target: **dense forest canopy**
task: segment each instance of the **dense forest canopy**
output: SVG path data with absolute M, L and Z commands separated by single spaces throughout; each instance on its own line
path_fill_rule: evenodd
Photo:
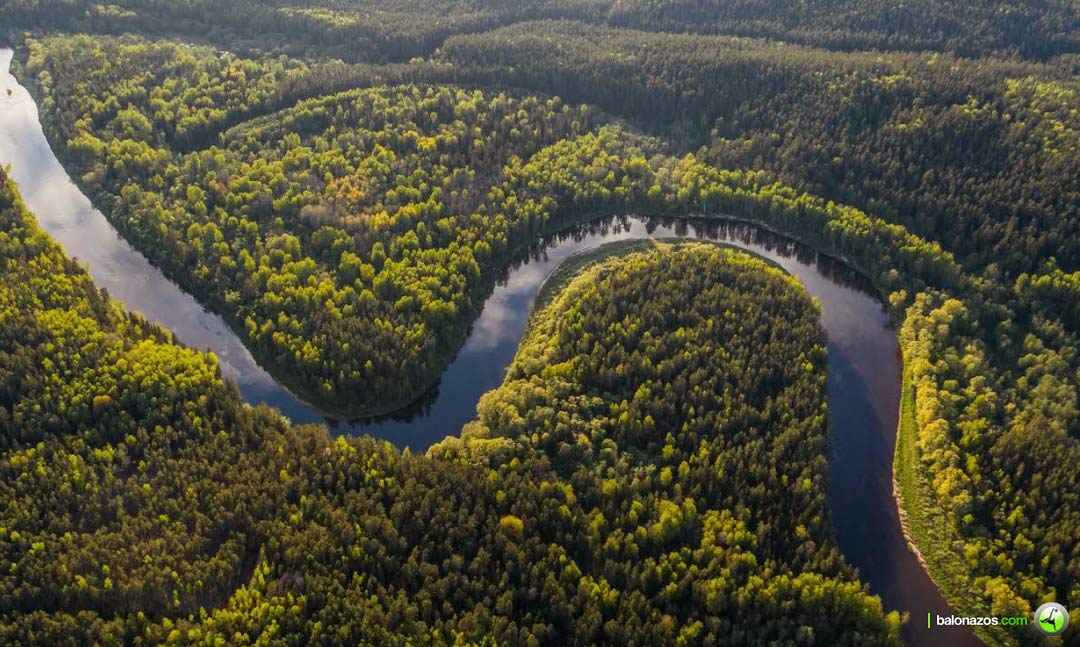
M 477 32 L 532 19 L 570 18 L 589 23 L 673 33 L 687 32 L 770 38 L 841 50 L 874 49 L 917 51 L 952 51 L 968 57 L 994 53 L 1041 59 L 1080 52 L 1080 8 L 1069 0 L 1005 3 L 992 0 L 941 3 L 933 0 L 813 0 L 806 2 L 735 0 L 540 0 L 532 2 L 501 0 L 294 0 L 259 2 L 252 0 L 116 0 L 107 4 L 85 0 L 2 0 L 0 7 L 16 27 L 35 28 L 44 25 L 79 31 L 178 33 L 222 42 L 298 53 L 313 50 L 356 60 L 400 60 L 427 55 L 441 41 L 454 34 Z
M 303 70 L 278 60 L 256 63 L 174 45 L 57 39 L 36 48 L 27 68 L 38 72 L 43 88 L 115 89 L 99 100 L 74 92 L 58 91 L 59 103 L 43 102 L 43 110 L 65 116 L 57 127 L 73 159 L 87 170 L 82 177 L 127 232 L 196 294 L 217 305 L 242 328 L 254 351 L 305 396 L 352 414 L 404 405 L 430 384 L 457 348 L 495 263 L 539 231 L 541 215 L 536 207 L 518 214 L 493 214 L 512 198 L 499 189 L 509 167 L 561 139 L 582 135 L 591 123 L 591 110 L 549 99 L 413 84 L 347 92 L 314 99 L 222 131 L 226 125 L 272 101 L 277 88 Z M 195 145 L 200 139 L 215 142 L 204 149 Z
M 6 505 L 0 515 L 0 640 L 5 644 L 376 645 L 418 644 L 761 644 L 771 640 L 895 646 L 899 620 L 860 586 L 833 544 L 822 489 L 825 462 L 824 347 L 816 307 L 792 279 L 745 255 L 701 244 L 625 250 L 576 277 L 560 299 L 538 314 L 505 385 L 487 396 L 465 434 L 416 457 L 370 439 L 331 439 L 323 427 L 290 428 L 274 412 L 241 404 L 234 386 L 222 382 L 214 357 L 178 346 L 169 335 L 107 300 L 22 209 L 10 183 L 0 174 L 2 364 L 0 379 L 0 486 Z M 581 334 L 594 336 L 597 343 L 582 347 Z
M 408 402 L 439 377 L 506 261 L 554 223 L 627 210 L 746 218 L 780 230 L 853 264 L 874 282 L 898 327 L 906 377 L 897 470 L 911 533 L 940 589 L 964 615 L 1027 615 L 1045 599 L 1080 608 L 1080 212 L 1080 64 L 1076 2 L 651 2 L 594 0 L 305 3 L 0 0 L 23 79 L 37 95 L 48 137 L 72 174 L 129 240 L 234 326 L 262 364 L 305 398 L 342 413 L 370 413 Z M 745 599 L 818 601 L 815 590 L 856 616 L 872 642 L 891 641 L 895 630 L 835 554 L 820 498 L 820 420 L 803 407 L 820 400 L 820 366 L 810 357 L 811 374 L 732 374 L 707 343 L 683 365 L 666 310 L 655 311 L 630 284 L 678 305 L 682 284 L 747 307 L 747 321 L 783 312 L 791 338 L 769 340 L 744 366 L 767 371 L 792 341 L 812 357 L 808 319 L 773 303 L 781 277 L 766 287 L 742 276 L 742 261 L 713 250 L 663 249 L 590 271 L 557 306 L 538 315 L 504 386 L 483 400 L 477 423 L 425 459 L 365 440 L 328 441 L 318 428 L 289 429 L 268 411 L 244 408 L 208 357 L 176 347 L 166 333 L 117 311 L 53 248 L 36 262 L 7 265 L 12 331 L 4 346 L 5 430 L 13 514 L 42 520 L 9 540 L 10 588 L 9 636 L 111 635 L 121 642 L 232 639 L 231 631 L 313 637 L 360 617 L 341 640 L 479 641 L 558 644 L 571 626 L 598 642 L 633 642 L 615 629 L 625 624 L 641 642 L 704 642 L 753 610 Z M 722 472 L 798 523 L 764 529 L 703 466 L 730 460 L 728 441 L 756 428 L 790 443 L 790 428 L 769 424 L 757 402 L 708 399 L 732 388 L 784 388 L 805 435 L 774 473 Z M 703 600 L 691 581 L 713 558 L 730 563 L 700 629 L 672 609 Z M 801 610 L 790 615 L 807 626 L 765 627 L 737 638 L 859 643 L 820 626 Z M 220 520 L 173 506 L 210 495 L 194 485 L 206 472 L 222 483 Z M 109 567 L 127 574 L 89 573 L 88 566 L 125 542 L 140 547 Z M 809 480 L 797 503 L 760 485 L 772 478 Z M 712 288 L 688 258 L 743 287 L 745 295 Z M 8 209 L 14 238 L 45 244 L 23 215 Z M 738 569 L 752 560 L 788 575 L 760 582 Z M 1042 643 L 1034 633 L 988 633 L 990 644 Z M 746 466 L 780 460 L 749 441 Z M 720 340 L 725 352 L 744 351 L 746 328 Z M 499 574 L 512 577 L 521 596 L 503 600 Z M 625 327 L 667 331 L 630 344 Z M 706 545 L 703 527 L 742 540 Z M 53 381 L 35 378 L 37 366 L 61 367 Z M 661 405 L 660 395 L 711 408 Z M 55 499 L 33 500 L 36 478 Z M 621 310 L 609 296 L 622 294 L 638 311 Z M 74 346 L 33 340 L 80 336 Z M 80 514 L 85 493 L 101 498 Z M 71 560 L 41 551 L 57 544 Z M 222 464 L 252 467 L 225 475 Z
M 566 99 L 598 105 L 611 112 L 683 136 L 699 147 L 698 158 L 724 168 L 759 168 L 775 173 L 800 189 L 860 207 L 939 242 L 972 268 L 995 264 L 1009 272 L 1038 271 L 1051 256 L 1069 273 L 1080 269 L 1080 113 L 1076 109 L 1080 84 L 1073 69 L 988 59 L 973 61 L 934 54 L 836 53 L 762 41 L 664 34 L 601 28 L 565 21 L 525 23 L 481 34 L 450 38 L 439 55 L 464 70 L 481 65 L 493 66 L 501 82 L 557 94 Z

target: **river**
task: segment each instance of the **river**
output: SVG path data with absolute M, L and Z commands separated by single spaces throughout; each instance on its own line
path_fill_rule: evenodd
M 459 429 L 474 417 L 479 396 L 499 385 L 515 353 L 537 292 L 550 271 L 567 257 L 615 240 L 650 238 L 694 238 L 728 243 L 775 262 L 800 280 L 822 306 L 822 322 L 828 337 L 827 397 L 830 411 L 827 498 L 840 549 L 875 594 L 880 595 L 886 608 L 909 612 L 912 620 L 903 627 L 904 642 L 915 647 L 965 647 L 983 644 L 964 628 L 928 628 L 923 621 L 927 613 L 950 615 L 954 613 L 904 542 L 893 494 L 892 464 L 899 410 L 900 362 L 896 336 L 883 307 L 866 279 L 847 267 L 796 242 L 752 225 L 708 219 L 613 217 L 570 227 L 541 241 L 506 268 L 470 330 L 462 349 L 445 371 L 439 384 L 412 406 L 393 415 L 363 420 L 328 420 L 315 409 L 293 397 L 262 369 L 221 317 L 206 310 L 123 239 L 70 178 L 53 153 L 43 133 L 31 94 L 8 73 L 13 51 L 0 48 L 0 164 L 10 165 L 11 175 L 41 226 L 87 267 L 95 283 L 126 306 L 169 329 L 186 345 L 212 350 L 220 360 L 222 372 L 237 383 L 247 402 L 273 405 L 295 423 L 327 422 L 334 434 L 370 434 L 418 452 Z

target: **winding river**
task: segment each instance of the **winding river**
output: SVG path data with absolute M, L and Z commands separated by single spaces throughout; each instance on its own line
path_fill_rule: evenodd
M 728 243 L 773 261 L 798 278 L 823 307 L 822 321 L 828 337 L 829 454 L 827 496 L 840 549 L 887 607 L 912 614 L 903 631 L 906 643 L 918 647 L 963 647 L 982 644 L 970 632 L 957 628 L 927 629 L 923 620 L 928 612 L 943 615 L 954 613 L 906 546 L 893 497 L 892 462 L 899 408 L 900 364 L 896 335 L 882 306 L 865 279 L 843 265 L 796 242 L 749 224 L 701 219 L 669 219 L 623 216 L 570 227 L 540 242 L 506 269 L 470 330 L 462 349 L 443 374 L 440 384 L 406 410 L 376 419 L 345 421 L 326 420 L 318 411 L 294 398 L 262 369 L 221 317 L 206 310 L 123 239 L 73 182 L 48 146 L 32 96 L 8 73 L 13 51 L 0 48 L 0 164 L 8 165 L 25 201 L 42 227 L 87 267 L 95 282 L 128 307 L 172 330 L 184 344 L 214 351 L 226 376 L 235 380 L 247 401 L 275 406 L 295 423 L 327 422 L 335 434 L 369 434 L 421 452 L 472 419 L 480 396 L 500 384 L 524 331 L 535 295 L 551 270 L 570 255 L 616 240 L 648 238 L 695 238 Z

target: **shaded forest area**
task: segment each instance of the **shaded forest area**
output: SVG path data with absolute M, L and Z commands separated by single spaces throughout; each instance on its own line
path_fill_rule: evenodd
M 1080 8 L 1067 0 L 1007 4 L 988 0 L 943 3 L 930 0 L 816 0 L 801 3 L 742 0 L 546 0 L 524 3 L 505 0 L 304 0 L 268 2 L 249 0 L 116 0 L 107 4 L 82 0 L 2 0 L 0 9 L 11 18 L 11 29 L 35 29 L 42 26 L 73 31 L 119 33 L 127 31 L 205 39 L 233 48 L 269 49 L 293 55 L 315 52 L 356 61 L 400 61 L 426 56 L 445 39 L 456 34 L 480 32 L 523 21 L 549 18 L 572 19 L 595 25 L 625 27 L 659 32 L 716 34 L 774 39 L 845 51 L 865 49 L 953 52 L 963 56 L 1006 55 L 1041 60 L 1080 53 Z

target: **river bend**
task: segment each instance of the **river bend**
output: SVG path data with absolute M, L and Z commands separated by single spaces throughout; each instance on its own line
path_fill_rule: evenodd
M 334 434 L 369 434 L 421 452 L 473 419 L 479 397 L 500 385 L 525 329 L 535 295 L 552 269 L 571 255 L 617 240 L 653 238 L 689 238 L 722 242 L 767 258 L 794 275 L 822 306 L 822 322 L 828 337 L 827 399 L 830 411 L 827 498 L 840 549 L 886 606 L 912 614 L 903 631 L 906 643 L 918 647 L 965 647 L 982 643 L 962 628 L 926 628 L 922 621 L 928 612 L 944 615 L 953 613 L 915 557 L 907 550 L 893 497 L 892 464 L 899 410 L 900 362 L 897 339 L 883 307 L 867 281 L 847 267 L 796 242 L 753 225 L 709 219 L 671 219 L 622 216 L 571 226 L 541 241 L 506 268 L 470 329 L 465 343 L 436 386 L 413 405 L 390 416 L 360 420 L 327 420 L 319 411 L 294 398 L 254 361 L 250 353 L 221 317 L 207 310 L 124 240 L 70 178 L 47 144 L 32 96 L 8 73 L 13 51 L 0 48 L 0 164 L 8 165 L 26 203 L 42 227 L 87 267 L 95 283 L 126 306 L 169 329 L 186 345 L 212 350 L 219 358 L 223 374 L 236 382 L 247 402 L 273 405 L 295 423 L 327 422 Z

